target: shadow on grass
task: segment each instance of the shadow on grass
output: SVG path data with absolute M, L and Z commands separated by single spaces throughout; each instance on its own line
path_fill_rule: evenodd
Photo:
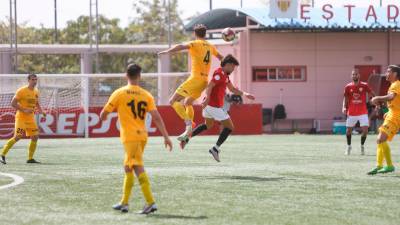
M 204 177 L 207 179 L 222 179 L 239 180 L 246 181 L 263 182 L 268 182 L 279 181 L 285 179 L 284 177 L 265 177 L 247 176 L 216 176 L 214 177 Z
M 148 217 L 160 219 L 176 219 L 193 220 L 199 220 L 208 219 L 208 217 L 206 216 L 188 216 L 182 215 L 164 214 L 150 214 L 152 215 L 148 215 Z
M 58 166 L 73 165 L 69 163 L 64 163 L 48 162 L 39 162 L 41 163 L 36 163 L 28 164 L 27 162 L 27 165 L 31 165 L 44 166 Z

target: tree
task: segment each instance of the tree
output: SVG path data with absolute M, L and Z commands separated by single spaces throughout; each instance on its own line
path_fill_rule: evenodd
M 135 18 L 129 25 L 126 33 L 128 42 L 134 44 L 146 44 L 153 43 L 164 44 L 168 43 L 168 5 L 166 0 L 162 1 L 158 0 L 149 1 L 141 0 L 133 5 L 135 11 L 139 16 Z M 184 31 L 184 25 L 182 19 L 181 19 L 177 10 L 178 6 L 178 0 L 170 0 L 170 15 L 172 36 L 171 38 L 172 43 L 182 42 L 183 41 L 188 40 L 188 38 Z M 183 54 L 178 55 L 174 55 L 171 60 L 171 71 L 187 71 L 187 56 Z M 141 63 L 153 65 L 150 71 L 156 71 L 156 58 L 155 56 L 151 63 L 145 61 Z
M 119 26 L 119 19 L 109 19 L 102 15 L 99 15 L 99 44 L 168 44 L 168 10 L 166 0 L 161 1 L 157 0 L 148 1 L 144 0 L 140 0 L 132 5 L 138 16 L 134 18 L 127 28 L 123 28 Z M 79 73 L 80 69 L 79 55 L 18 55 L 18 73 L 25 73 L 32 72 L 35 73 Z M 97 72 L 108 73 L 123 72 L 126 66 L 130 62 L 135 62 L 143 66 L 143 72 L 155 72 L 157 69 L 157 55 L 149 53 L 130 53 L 128 54 L 99 54 L 100 70 Z M 63 29 L 59 30 L 59 38 L 58 42 L 61 44 L 89 44 L 89 16 L 81 16 L 74 20 L 68 21 L 67 26 Z M 50 44 L 54 43 L 53 36 L 54 32 L 54 28 L 46 28 L 42 26 L 38 28 L 26 26 L 26 22 L 18 25 L 18 43 L 29 44 Z M 184 32 L 182 19 L 181 19 L 177 10 L 177 0 L 171 0 L 170 13 L 172 33 L 172 41 L 176 43 L 184 41 L 188 39 Z M 187 60 L 186 53 L 172 56 L 171 65 L 171 71 L 187 71 Z M 9 43 L 9 23 L 0 21 L 0 43 Z M 95 26 L 91 29 L 95 32 Z M 93 45 L 96 40 L 92 40 Z

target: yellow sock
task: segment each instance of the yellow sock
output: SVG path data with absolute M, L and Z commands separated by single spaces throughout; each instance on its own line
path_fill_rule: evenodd
M 391 153 L 390 148 L 387 142 L 383 142 L 382 144 L 381 142 L 383 153 L 383 154 L 385 158 L 387 165 L 388 166 L 393 166 L 391 157 Z
M 28 160 L 34 159 L 33 158 L 33 156 L 35 152 L 37 145 L 37 141 L 32 141 L 31 139 L 31 142 L 30 142 L 28 150 L 29 150 L 28 153 Z
M 144 172 L 140 174 L 138 178 L 140 183 L 142 192 L 146 201 L 148 205 L 152 204 L 155 202 L 151 191 L 151 188 L 148 176 L 146 176 L 148 175 Z
M 185 107 L 181 104 L 183 103 L 178 102 L 174 102 L 172 106 L 175 110 L 179 117 L 184 120 L 190 120 L 190 119 L 187 113 L 186 112 Z
M 128 204 L 131 193 L 132 188 L 134 183 L 134 179 L 133 172 L 129 172 L 131 173 L 125 173 L 125 176 L 123 186 L 123 193 L 121 201 L 121 204 L 127 205 Z
M 186 113 L 189 117 L 192 122 L 194 119 L 194 110 L 192 105 L 188 105 L 190 106 L 186 106 Z
M 12 138 L 7 141 L 7 142 L 4 146 L 2 150 L 2 155 L 5 156 L 16 142 L 15 138 Z
M 383 153 L 383 148 L 381 144 L 378 144 L 377 146 L 377 150 L 376 152 L 377 156 L 376 161 L 377 159 L 377 167 L 383 167 L 384 154 Z

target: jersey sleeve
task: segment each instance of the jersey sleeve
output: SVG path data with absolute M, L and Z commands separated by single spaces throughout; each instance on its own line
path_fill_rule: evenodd
M 112 95 L 110 97 L 108 101 L 104 107 L 104 111 L 111 112 L 112 112 L 118 107 L 119 91 L 114 91 Z
M 399 95 L 400 93 L 400 84 L 397 82 L 392 85 L 390 87 L 388 91 L 388 92 L 395 93 L 397 95 Z
M 217 84 L 221 82 L 222 80 L 222 79 L 221 75 L 217 72 L 216 71 L 213 75 L 212 79 L 210 80 L 214 83 Z
M 196 42 L 192 41 L 191 42 L 190 41 L 188 45 L 189 47 L 188 51 L 190 55 L 195 55 L 196 49 Z
M 212 55 L 217 56 L 219 53 L 215 46 L 213 45 L 211 45 L 211 51 Z
M 196 44 L 195 41 L 191 41 L 188 43 L 189 49 L 190 50 L 194 48 Z
M 15 95 L 15 97 L 17 100 L 21 100 L 23 97 L 23 93 L 22 89 L 18 89 Z
M 157 109 L 156 106 L 154 99 L 154 97 L 150 95 L 148 99 L 148 111 L 152 111 Z

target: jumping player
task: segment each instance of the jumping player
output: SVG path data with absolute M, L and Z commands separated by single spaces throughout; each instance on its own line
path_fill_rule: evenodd
M 194 117 L 194 111 L 192 106 L 193 102 L 201 96 L 201 94 L 207 86 L 208 76 L 212 62 L 212 56 L 216 56 L 220 61 L 223 57 L 212 44 L 205 40 L 207 28 L 202 24 L 197 24 L 194 28 L 194 34 L 197 39 L 186 44 L 177 45 L 165 51 L 159 52 L 159 54 L 173 53 L 185 50 L 188 50 L 190 55 L 192 64 L 190 77 L 183 83 L 179 86 L 174 94 L 170 99 L 170 103 L 181 119 L 184 120 L 186 128 L 184 133 L 181 134 L 178 138 L 179 141 L 185 140 L 191 133 L 194 125 L 193 121 Z
M 234 128 L 233 123 L 228 113 L 223 110 L 224 99 L 226 88 L 227 88 L 236 95 L 242 95 L 249 99 L 254 100 L 255 98 L 253 95 L 242 91 L 233 86 L 233 85 L 230 81 L 229 76 L 240 63 L 229 53 L 221 62 L 221 67 L 215 70 L 213 76 L 206 89 L 206 96 L 202 104 L 203 110 L 203 116 L 205 119 L 205 124 L 201 124 L 193 130 L 191 137 L 193 137 L 208 129 L 212 128 L 214 124 L 214 121 L 219 121 L 223 126 L 223 128 L 216 143 L 209 151 L 217 162 L 220 162 L 219 156 L 220 148 Z M 180 142 L 182 150 L 189 141 L 189 137 Z

